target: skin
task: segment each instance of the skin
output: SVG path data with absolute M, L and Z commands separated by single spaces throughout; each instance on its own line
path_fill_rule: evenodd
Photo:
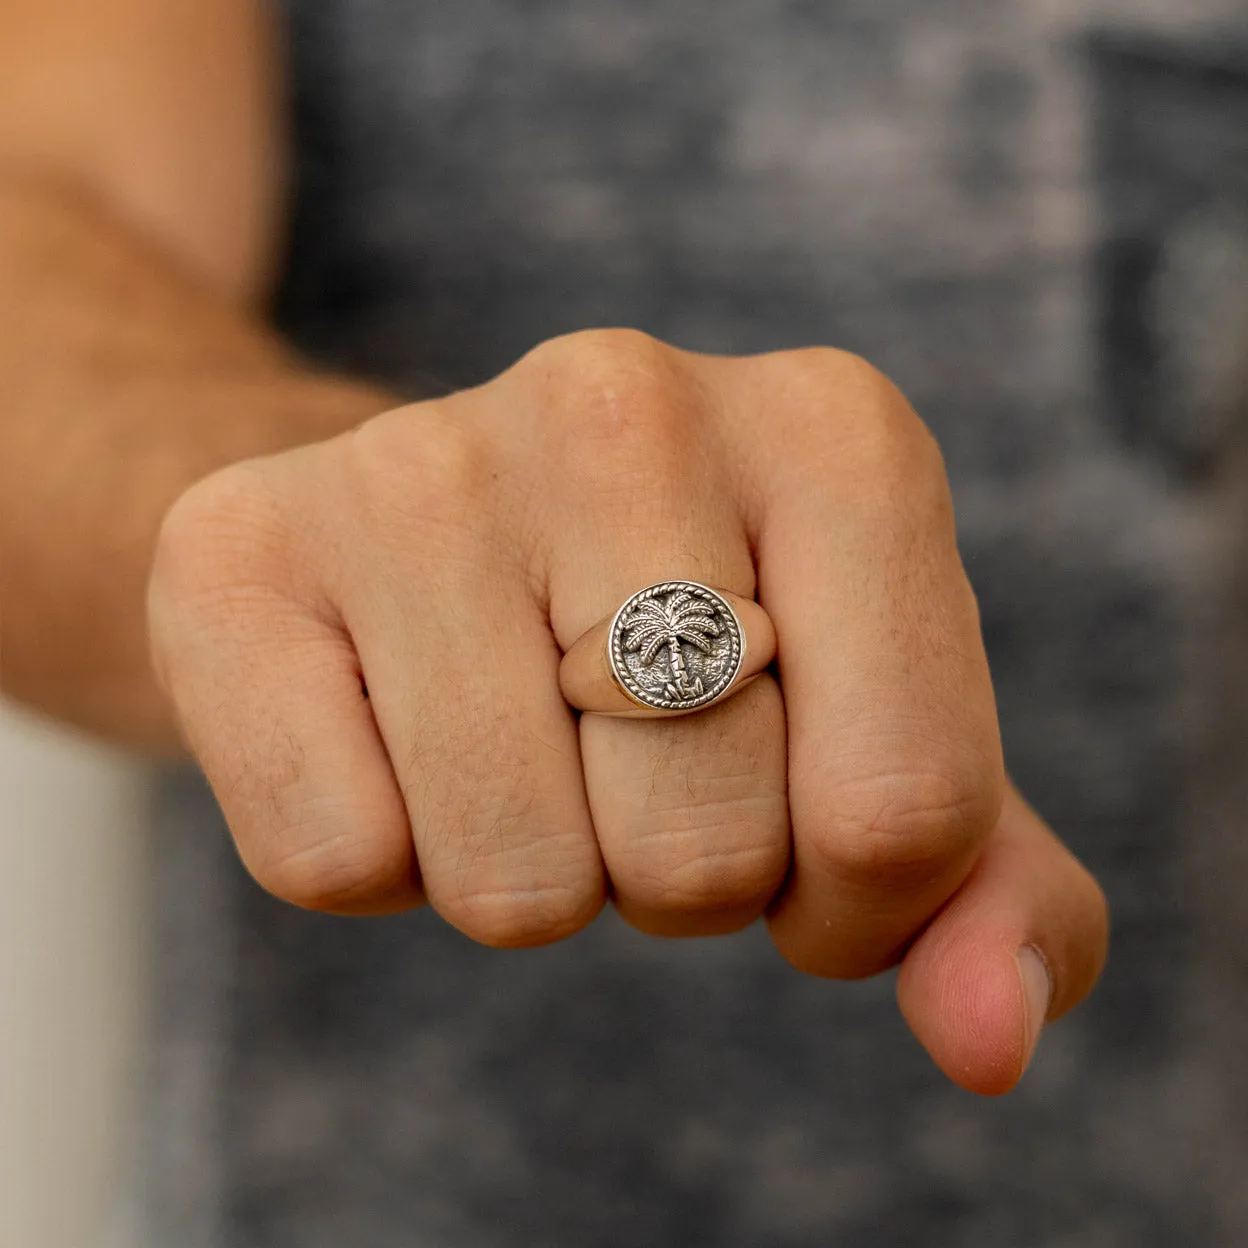
M 303 365 L 262 324 L 279 230 L 283 131 L 275 41 L 250 0 L 203 6 L 149 0 L 6 0 L 0 7 L 0 423 L 0 637 L 5 691 L 67 720 L 147 749 L 189 747 L 211 781 L 247 866 L 263 886 L 298 906 L 367 915 L 428 903 L 469 936 L 493 946 L 536 945 L 573 936 L 611 900 L 630 923 L 657 936 L 709 936 L 765 919 L 780 953 L 801 971 L 839 979 L 871 975 L 899 963 L 898 1000 L 911 1028 L 952 1080 L 982 1094 L 1008 1091 L 1028 1063 L 1041 1027 L 1087 995 L 1105 958 L 1106 912 L 1098 886 L 1007 783 L 975 604 L 957 554 L 950 496 L 937 446 L 895 387 L 862 360 L 824 348 L 748 358 L 693 356 L 628 330 L 590 331 L 543 344 L 487 386 L 413 405 Z M 779 663 L 725 705 L 664 723 L 574 715 L 557 690 L 559 656 L 640 584 L 684 576 L 758 598 L 776 623 Z

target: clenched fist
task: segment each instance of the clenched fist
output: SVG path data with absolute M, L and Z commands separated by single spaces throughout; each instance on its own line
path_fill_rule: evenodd
M 915 1031 L 951 1077 L 981 1092 L 1005 1091 L 1025 1068 L 1041 1025 L 1085 996 L 1104 959 L 1106 910 L 1095 883 L 1007 784 L 976 606 L 957 553 L 949 493 L 936 443 L 891 383 L 855 357 L 821 349 L 737 359 L 690 355 L 633 332 L 600 330 L 548 342 L 484 387 L 391 411 L 335 439 L 229 468 L 192 487 L 166 517 L 148 599 L 154 661 L 251 871 L 265 888 L 303 907 L 378 914 L 427 901 L 467 935 L 493 946 L 532 946 L 568 937 L 594 919 L 608 897 L 635 927 L 662 936 L 724 934 L 765 915 L 778 950 L 800 970 L 831 977 L 869 976 L 901 961 L 900 1004 Z M 639 720 L 573 713 L 559 692 L 560 655 L 641 586 L 684 577 L 760 602 L 775 623 L 778 663 L 726 702 L 679 719 Z

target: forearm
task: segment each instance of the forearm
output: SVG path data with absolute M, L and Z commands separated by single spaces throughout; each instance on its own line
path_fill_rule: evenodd
M 167 507 L 191 483 L 224 464 L 333 435 L 396 401 L 369 387 L 314 373 L 300 364 L 271 332 L 201 289 L 172 261 L 70 187 L 17 177 L 0 179 L 0 609 L 0 687 L 4 692 L 81 726 L 143 748 L 176 749 L 177 734 L 167 705 L 149 669 L 144 621 L 146 576 L 157 531 Z

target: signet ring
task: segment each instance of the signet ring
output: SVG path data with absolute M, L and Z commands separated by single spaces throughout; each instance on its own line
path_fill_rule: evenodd
M 642 717 L 690 714 L 723 701 L 760 674 L 775 657 L 776 637 L 770 618 L 757 602 L 685 579 L 655 583 L 629 596 L 619 609 L 583 634 L 564 655 L 558 674 L 563 697 L 578 710 L 608 715 Z

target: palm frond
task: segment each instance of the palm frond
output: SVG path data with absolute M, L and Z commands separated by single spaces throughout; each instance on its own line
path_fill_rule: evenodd
M 657 623 L 666 623 L 668 617 L 662 605 L 653 599 L 649 599 L 637 604 L 631 611 L 625 622 L 626 626 L 641 619 L 650 619 Z
M 714 618 L 716 612 L 709 604 L 694 602 L 685 605 L 679 609 L 670 613 L 669 618 L 672 622 L 678 622 L 690 618 Z
M 689 617 L 676 622 L 673 626 L 673 630 L 694 630 L 710 636 L 719 636 L 722 631 L 720 624 L 716 620 L 699 617 Z
M 636 624 L 627 631 L 624 638 L 624 648 L 630 651 L 635 651 L 648 644 L 655 637 L 664 638 L 668 635 L 669 629 L 665 623 L 654 623 L 647 621 Z
M 663 648 L 668 644 L 670 637 L 669 632 L 663 631 L 648 641 L 641 656 L 642 663 L 647 666 L 652 663 L 659 650 Z
M 687 632 L 682 629 L 676 634 L 679 638 L 693 645 L 703 653 L 709 655 L 712 651 L 712 647 L 708 641 L 701 635 L 696 633 Z

